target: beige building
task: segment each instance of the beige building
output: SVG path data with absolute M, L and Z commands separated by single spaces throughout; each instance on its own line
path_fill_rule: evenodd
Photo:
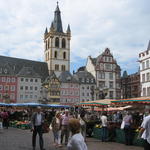
M 58 4 L 57 3 L 56 11 L 55 9 L 54 15 L 54 19 L 51 24 L 51 26 L 49 30 L 46 28 L 44 35 L 44 41 L 45 53 L 44 51 L 45 57 L 45 62 L 47 62 L 48 66 L 49 74 L 53 71 L 54 71 L 57 77 L 62 73 L 60 72 L 66 71 L 70 71 L 70 45 L 71 33 L 69 24 L 66 33 L 63 30 L 61 18 L 61 12 L 60 12 Z
M 96 94 L 96 99 L 100 99 L 105 97 L 108 98 L 114 99 L 115 98 L 120 98 L 121 96 L 120 78 L 121 72 L 120 66 L 119 66 L 108 48 L 106 48 L 104 52 L 96 58 L 92 58 L 91 56 L 88 57 L 86 66 L 86 70 L 91 73 L 94 77 L 96 81 L 96 90 L 94 90 Z M 107 92 L 107 96 L 106 94 Z

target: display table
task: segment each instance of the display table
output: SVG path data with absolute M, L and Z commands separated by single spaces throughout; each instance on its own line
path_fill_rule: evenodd
M 125 143 L 125 139 L 124 130 L 117 128 L 115 130 L 115 134 L 114 141 L 119 143 L 123 143 L 124 144 Z M 133 132 L 133 145 L 139 146 L 143 146 L 144 142 L 144 140 L 143 139 L 139 139 L 137 138 L 138 134 L 137 131 L 136 133 L 134 129 Z M 93 131 L 93 136 L 94 138 L 101 139 L 101 128 L 94 128 Z M 109 135 L 110 135 L 109 133 L 108 137 L 109 139 Z M 110 134 L 110 131 L 109 132 Z

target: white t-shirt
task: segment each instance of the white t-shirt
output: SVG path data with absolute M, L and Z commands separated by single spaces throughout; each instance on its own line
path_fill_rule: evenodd
M 149 115 L 145 117 L 144 117 L 143 121 L 141 125 L 142 128 L 144 128 L 146 122 L 150 119 L 150 115 Z M 144 131 L 141 137 L 141 138 L 146 139 L 146 131 Z
M 101 116 L 102 126 L 103 127 L 107 127 L 107 116 L 103 116 L 105 115 Z
M 87 147 L 86 142 L 85 144 L 84 139 L 81 133 L 76 133 L 78 134 L 73 135 L 69 141 L 67 146 L 67 150 L 88 150 Z
M 143 123 L 143 127 L 145 130 L 145 138 L 150 145 L 150 117 L 149 117 L 147 118 L 146 119 L 146 120 L 144 124 Z
M 41 113 L 37 113 L 35 120 L 35 126 L 40 126 L 42 123 L 42 117 Z

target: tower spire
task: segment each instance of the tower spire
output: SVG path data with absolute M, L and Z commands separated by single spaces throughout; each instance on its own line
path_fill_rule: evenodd
M 57 0 L 57 4 L 56 9 L 54 15 L 54 19 L 53 23 L 55 31 L 58 32 L 63 32 L 62 24 L 61 17 L 61 13 L 59 7 L 58 2 Z

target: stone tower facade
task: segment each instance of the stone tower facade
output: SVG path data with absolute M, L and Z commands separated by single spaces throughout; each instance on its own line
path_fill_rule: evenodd
M 52 71 L 54 71 L 57 77 L 62 73 L 60 72 L 66 71 L 70 71 L 70 45 L 71 33 L 70 26 L 68 25 L 66 33 L 64 32 L 63 31 L 62 23 L 61 18 L 61 13 L 57 2 L 57 6 L 56 9 L 54 13 L 54 19 L 51 24 L 51 26 L 49 30 L 46 28 L 44 35 L 44 46 L 45 52 L 44 50 L 45 58 L 45 62 L 47 62 L 49 71 L 49 75 Z

